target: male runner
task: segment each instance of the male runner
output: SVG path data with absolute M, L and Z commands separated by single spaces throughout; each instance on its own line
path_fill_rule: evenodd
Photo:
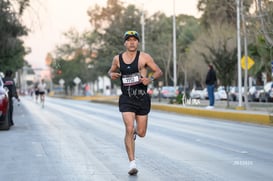
M 149 94 L 147 92 L 147 85 L 151 83 L 155 79 L 157 79 L 163 75 L 161 70 L 154 61 L 152 57 L 147 53 L 138 51 L 138 47 L 140 38 L 138 32 L 134 31 L 127 31 L 124 35 L 124 44 L 126 51 L 118 55 L 114 56 L 111 67 L 108 73 L 112 80 L 120 78 L 121 82 L 121 88 L 122 94 L 119 98 L 119 109 L 122 114 L 123 121 L 125 126 L 125 136 L 124 140 L 127 153 L 129 161 L 129 170 L 128 174 L 132 175 L 136 175 L 138 171 L 136 166 L 135 155 L 135 144 L 134 133 L 140 137 L 144 137 L 146 133 L 147 128 L 148 114 L 150 111 L 151 102 Z M 152 72 L 152 77 L 147 77 L 148 72 L 148 67 Z M 136 128 L 134 123 L 136 120 Z

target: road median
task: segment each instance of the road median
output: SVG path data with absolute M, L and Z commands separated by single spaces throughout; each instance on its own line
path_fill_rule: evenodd
M 157 110 L 165 111 L 167 112 L 171 112 L 188 115 L 203 117 L 219 119 L 236 121 L 243 122 L 253 123 L 257 124 L 268 125 L 272 126 L 273 124 L 273 113 L 262 112 L 258 112 L 245 110 L 233 110 L 221 108 L 209 109 L 207 109 L 204 107 L 185 106 L 177 104 L 159 103 L 152 102 L 152 109 Z M 118 96 L 65 96 L 62 98 L 66 98 L 76 100 L 83 100 L 102 103 L 113 104 L 117 105 L 118 103 Z

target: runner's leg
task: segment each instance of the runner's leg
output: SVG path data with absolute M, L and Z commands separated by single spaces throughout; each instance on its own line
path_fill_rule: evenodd
M 135 154 L 134 156 L 135 148 L 135 143 L 133 139 L 134 127 L 135 113 L 129 112 L 123 112 L 122 115 L 125 126 L 125 136 L 124 140 L 127 153 L 129 161 L 131 161 L 135 159 Z
M 136 127 L 137 135 L 140 137 L 144 137 L 146 134 L 147 129 L 148 115 L 137 115 L 136 118 L 136 122 L 137 122 L 136 126 L 138 127 Z
M 45 97 L 44 93 L 42 94 L 41 95 L 42 103 L 42 107 L 44 107 Z

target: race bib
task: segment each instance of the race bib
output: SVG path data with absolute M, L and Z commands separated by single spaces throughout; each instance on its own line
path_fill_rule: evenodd
M 140 79 L 141 77 L 140 73 L 133 73 L 135 74 L 126 75 L 122 75 L 122 82 L 124 86 L 129 86 L 136 85 L 142 82 L 141 81 Z

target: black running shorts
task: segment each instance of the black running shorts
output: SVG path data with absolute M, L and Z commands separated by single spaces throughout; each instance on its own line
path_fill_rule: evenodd
M 119 98 L 119 111 L 122 112 L 133 112 L 137 115 L 146 115 L 150 112 L 151 104 L 151 100 L 149 95 L 147 94 L 140 97 L 129 97 L 128 95 L 124 95 L 122 94 Z
M 40 96 L 41 95 L 44 95 L 45 93 L 45 91 L 39 91 Z

